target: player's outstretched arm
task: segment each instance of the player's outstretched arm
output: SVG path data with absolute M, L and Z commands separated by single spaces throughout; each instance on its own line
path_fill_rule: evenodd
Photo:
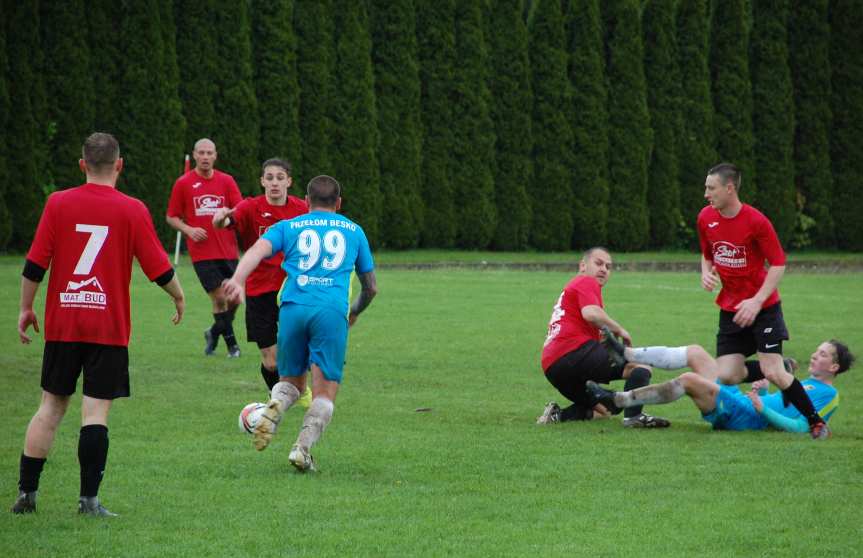
M 222 207 L 217 210 L 213 217 L 213 226 L 216 228 L 224 228 L 229 227 L 233 219 L 231 218 L 234 211 L 233 208 Z
M 223 282 L 223 290 L 228 300 L 237 303 L 241 302 L 246 280 L 251 273 L 259 264 L 264 259 L 272 256 L 272 243 L 264 238 L 259 238 L 251 248 L 245 252 L 238 265 L 236 270 L 231 278 Z
M 632 346 L 632 340 L 630 334 L 604 311 L 604 309 L 596 305 L 587 305 L 582 308 L 581 313 L 584 319 L 598 328 L 605 326 L 609 328 L 613 333 L 621 338 L 627 346 Z
M 161 286 L 172 298 L 174 302 L 176 311 L 174 316 L 172 317 L 172 321 L 175 325 L 180 323 L 184 314 L 185 303 L 184 293 L 178 278 L 175 274 L 169 282 Z
M 358 315 L 366 309 L 378 292 L 376 284 L 376 277 L 374 271 L 360 274 L 358 276 L 362 289 L 359 295 L 351 307 L 349 315 L 349 325 L 351 326 L 356 322 Z
M 33 303 L 40 283 L 22 276 L 20 303 L 20 310 L 18 322 L 18 328 L 19 338 L 22 343 L 27 344 L 31 343 L 31 339 L 26 333 L 27 329 L 32 325 L 35 332 L 39 332 L 38 320 L 33 309 Z

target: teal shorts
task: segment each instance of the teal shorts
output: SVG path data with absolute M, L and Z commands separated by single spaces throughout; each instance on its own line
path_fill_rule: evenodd
M 333 309 L 287 303 L 280 306 L 278 334 L 278 370 L 281 377 L 301 377 L 312 363 L 316 365 L 322 370 L 324 376 L 328 381 L 341 382 L 345 357 L 348 332 L 348 325 L 346 316 Z
M 739 390 L 737 386 L 720 385 L 720 389 L 717 395 L 716 407 L 712 412 L 703 415 L 704 420 L 712 424 L 713 428 L 719 430 L 732 430 L 736 431 L 751 430 L 761 430 L 766 428 L 768 423 L 755 409 L 748 397 Z

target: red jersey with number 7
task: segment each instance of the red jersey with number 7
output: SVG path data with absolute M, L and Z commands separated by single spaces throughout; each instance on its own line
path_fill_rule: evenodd
M 308 213 L 308 207 L 305 201 L 293 196 L 287 196 L 286 204 L 282 206 L 271 205 L 264 194 L 253 198 L 246 198 L 236 206 L 232 218 L 232 225 L 228 228 L 235 228 L 239 235 L 242 249 L 247 250 L 274 224 L 282 220 L 287 220 Z M 279 290 L 286 275 L 281 266 L 284 255 L 280 252 L 269 258 L 261 261 L 257 267 L 247 278 L 245 289 L 248 296 L 255 296 Z
M 786 257 L 773 226 L 766 216 L 750 205 L 744 203 L 737 215 L 730 218 L 724 217 L 711 206 L 704 207 L 696 220 L 702 253 L 705 259 L 713 264 L 721 280 L 722 287 L 716 299 L 717 305 L 724 310 L 734 312 L 739 303 L 755 295 L 761 287 L 767 274 L 765 260 L 772 266 L 785 266 Z M 766 308 L 780 302 L 778 290 L 774 290 L 761 307 Z
M 146 276 L 152 281 L 172 269 L 167 255 L 157 237 L 151 216 L 147 208 L 140 200 L 126 195 L 109 186 L 88 183 L 81 186 L 53 193 L 48 198 L 26 259 L 50 271 L 43 324 L 45 341 L 84 342 L 127 347 L 131 330 L 129 289 L 133 257 L 137 259 Z

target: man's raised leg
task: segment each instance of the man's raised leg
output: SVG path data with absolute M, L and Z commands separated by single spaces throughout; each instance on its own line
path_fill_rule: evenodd
M 270 400 L 255 428 L 253 444 L 258 451 L 264 450 L 270 443 L 286 410 L 292 406 L 300 396 L 301 390 L 305 389 L 305 376 L 297 377 L 284 377 L 273 387 Z

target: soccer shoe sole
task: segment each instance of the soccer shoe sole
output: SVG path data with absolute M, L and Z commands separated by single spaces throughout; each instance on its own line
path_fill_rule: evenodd
M 627 362 L 624 351 L 625 351 L 625 345 L 619 341 L 607 326 L 600 327 L 603 337 L 601 343 L 606 349 L 612 362 L 618 366 L 624 366 Z
M 253 444 L 256 450 L 262 451 L 268 447 L 275 433 L 282 418 L 282 414 L 277 401 L 272 400 L 268 402 L 267 407 L 263 412 L 254 430 L 254 435 Z

